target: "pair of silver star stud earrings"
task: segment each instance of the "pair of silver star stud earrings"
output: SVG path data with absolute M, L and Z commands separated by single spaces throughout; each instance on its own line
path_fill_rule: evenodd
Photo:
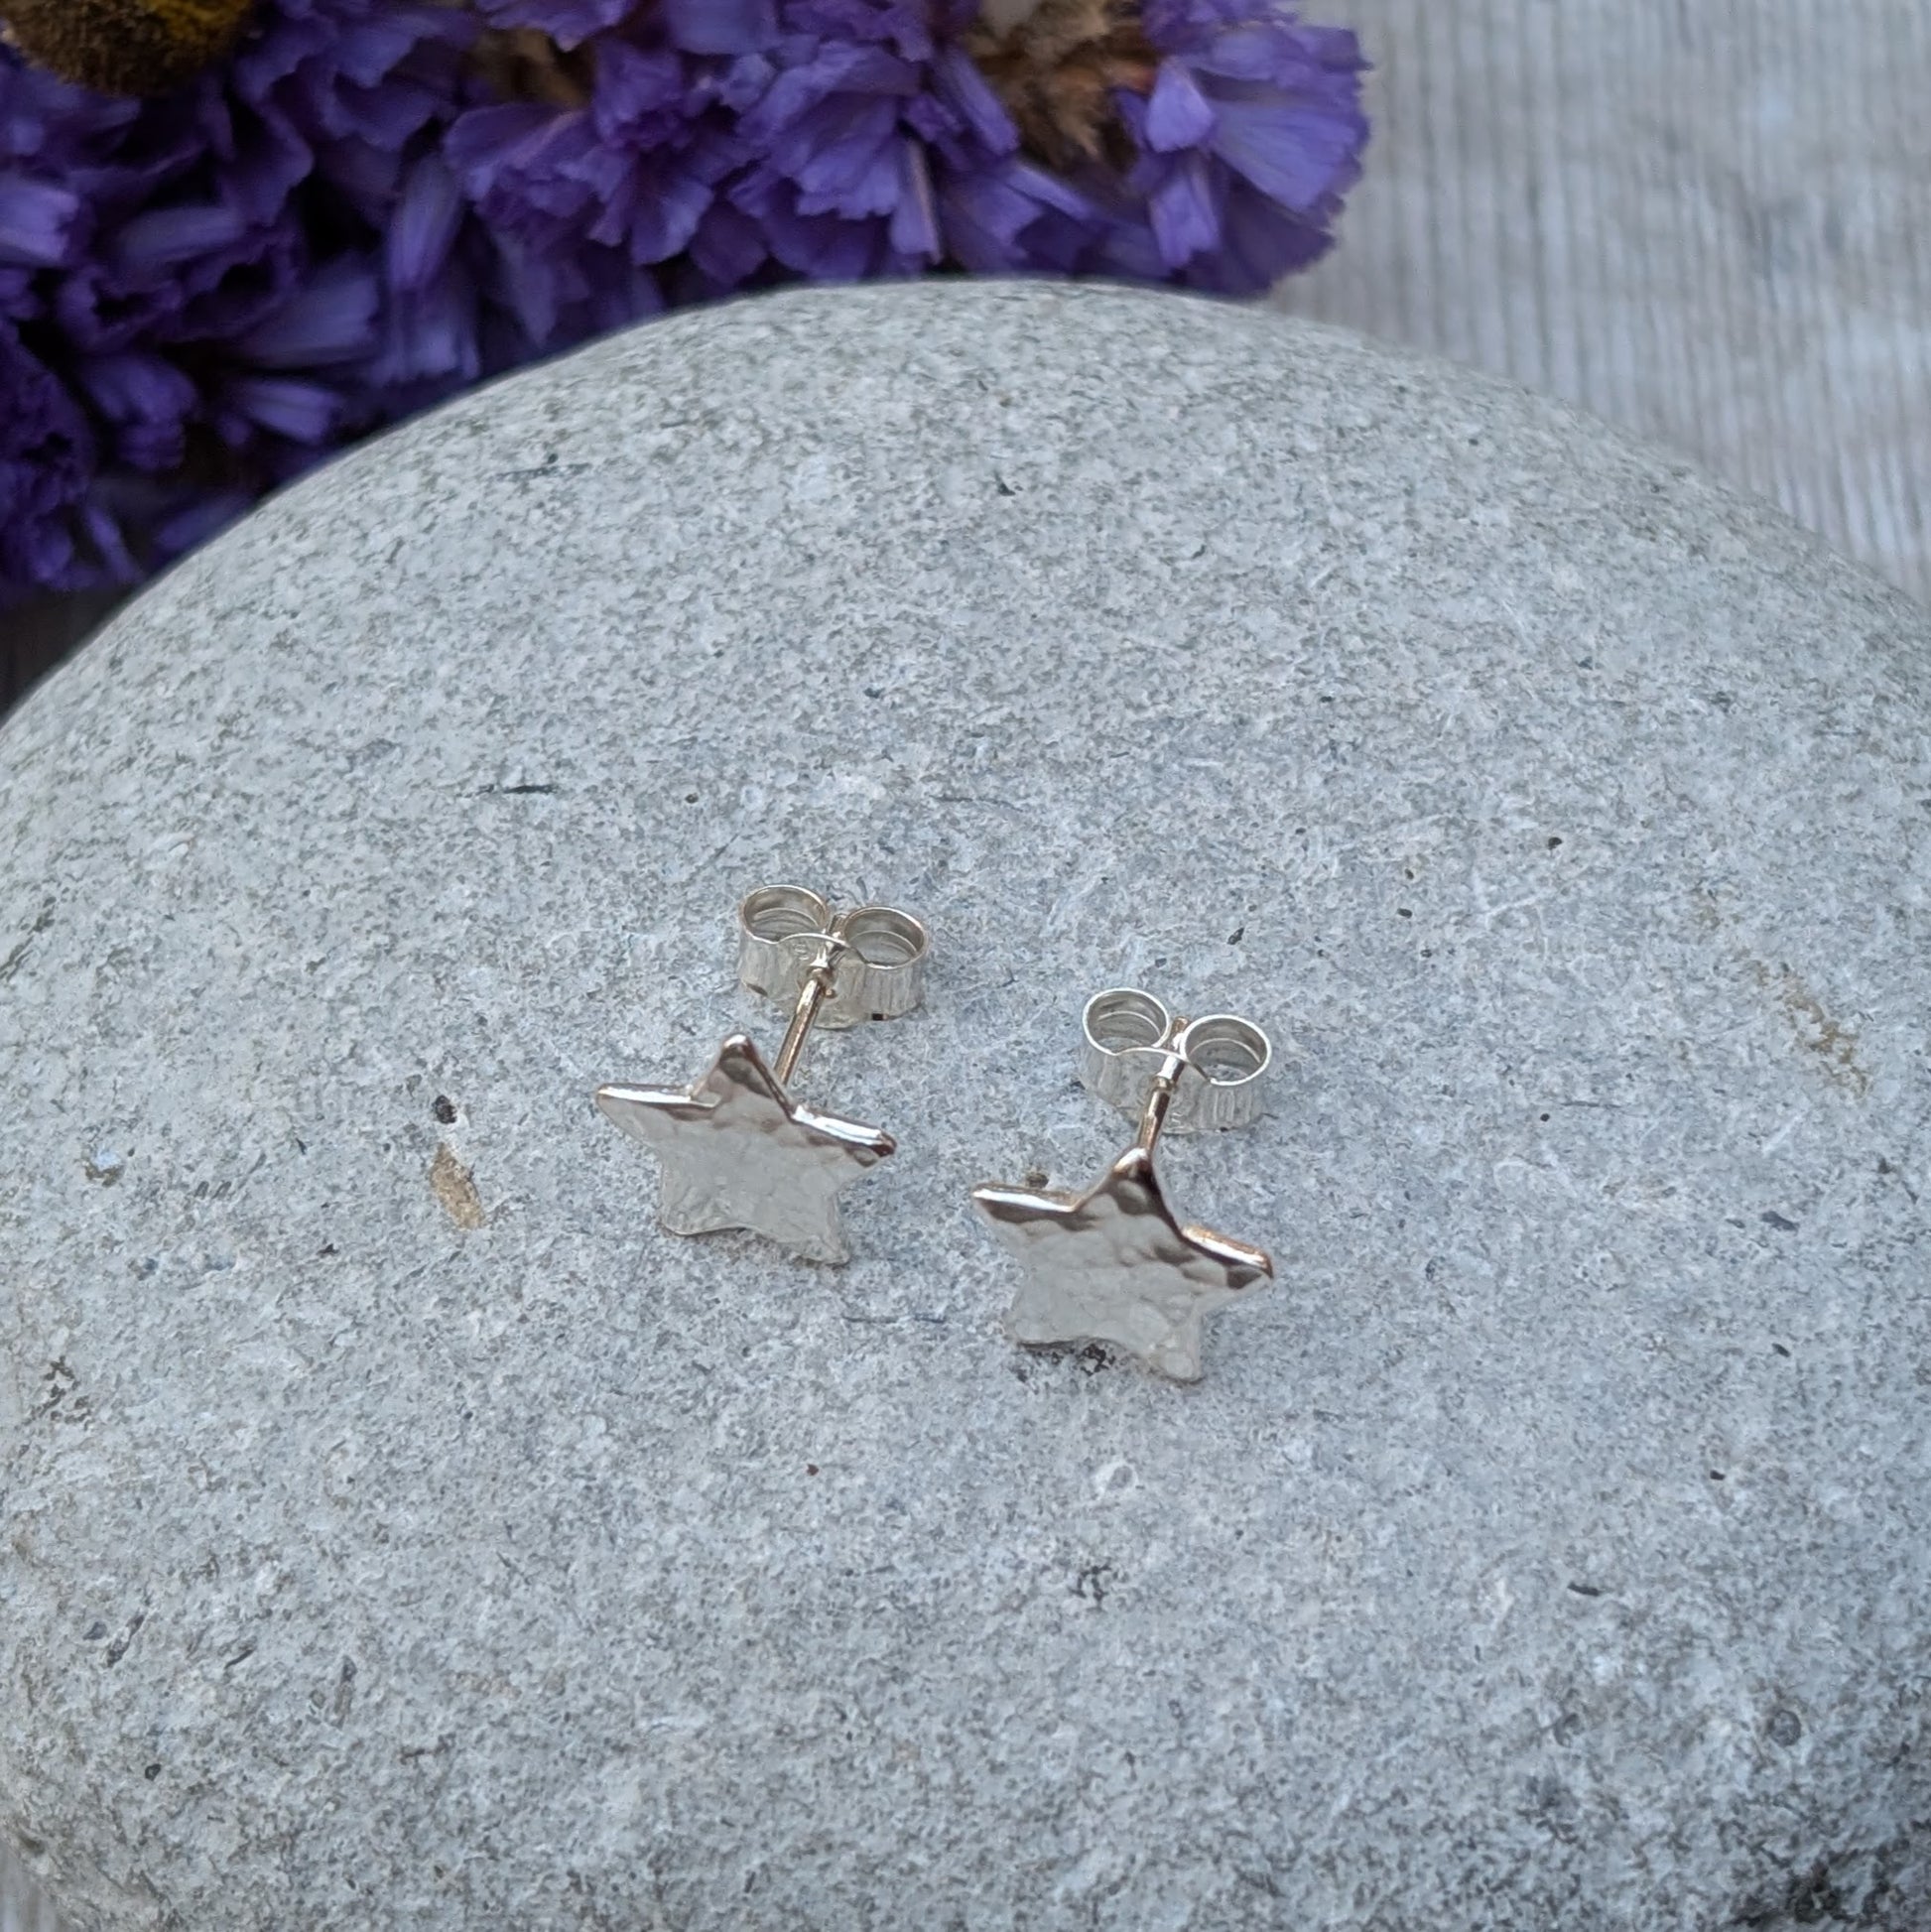
M 971 1199 L 1019 1261 L 1024 1276 L 1007 1316 L 1008 1333 L 1027 1347 L 1108 1345 L 1178 1381 L 1200 1378 L 1203 1319 L 1273 1275 L 1264 1250 L 1180 1222 L 1167 1202 L 1153 1159 L 1160 1134 L 1243 1125 L 1255 1118 L 1272 1048 L 1260 1027 L 1230 1015 L 1178 1019 L 1150 994 L 1121 987 L 1096 994 L 1085 1007 L 1081 1079 L 1094 1094 L 1139 1118 L 1138 1136 L 1090 1190 L 1077 1195 L 990 1184 L 973 1189 Z M 890 907 L 866 906 L 837 915 L 817 893 L 787 885 L 752 892 L 738 908 L 739 979 L 748 989 L 792 1006 L 790 1026 L 773 1064 L 742 1031 L 725 1038 L 709 1071 L 687 1089 L 605 1085 L 594 1097 L 605 1116 L 656 1152 L 662 1164 L 660 1224 L 679 1236 L 747 1228 L 819 1262 L 848 1258 L 837 1205 L 839 1190 L 896 1149 L 883 1130 L 804 1106 L 788 1089 L 813 1026 L 839 1028 L 905 1015 L 921 1003 L 931 937 L 918 919 Z

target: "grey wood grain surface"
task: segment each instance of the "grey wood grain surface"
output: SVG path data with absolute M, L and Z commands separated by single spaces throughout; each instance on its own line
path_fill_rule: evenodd
M 1336 257 L 1277 298 L 1288 309 L 1408 341 L 1559 394 L 1778 501 L 1795 517 L 1917 595 L 1931 600 L 1931 0 L 1331 0 L 1313 11 L 1357 25 L 1373 57 L 1376 141 Z M 10 694 L 11 664 L 37 665 L 76 618 L 55 611 L 0 616 L 0 706 Z M 0 1847 L 0 1932 L 53 1932 L 25 1875 Z
M 1718 475 L 1776 500 L 1798 520 L 1923 599 L 1931 593 L 1931 0 L 1352 0 L 1315 9 L 1356 25 L 1374 61 L 1375 143 L 1334 258 L 1278 296 L 1283 307 L 1436 350 L 1561 396 L 1695 458 Z

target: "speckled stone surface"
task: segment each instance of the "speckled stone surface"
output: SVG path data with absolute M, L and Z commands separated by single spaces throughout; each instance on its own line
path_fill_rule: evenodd
M 1924 1927 L 1931 1889 L 1930 1547 L 1931 619 L 1778 520 L 1544 402 L 1275 318 L 1143 295 L 955 286 L 794 296 L 671 322 L 464 402 L 303 485 L 148 593 L 0 732 L 0 1820 L 78 1927 L 1175 1928 Z M 1215 1322 L 1202 1385 L 1009 1347 L 997 1326 L 1014 1277 L 966 1198 L 981 1179 L 1090 1183 L 1126 1133 L 1071 1077 L 1081 999 L 1118 981 L 1262 1019 L 1283 1048 L 1276 1102 L 1258 1126 L 1164 1151 L 1184 1211 L 1275 1251 L 1278 1285 Z M 813 1045 L 800 1096 L 892 1130 L 901 1151 L 847 1199 L 853 1264 L 828 1271 L 733 1234 L 682 1243 L 652 1231 L 650 1162 L 592 1109 L 599 1080 L 692 1080 L 731 1027 L 780 1028 L 733 987 L 731 905 L 767 879 L 909 905 L 938 935 L 924 1012 Z

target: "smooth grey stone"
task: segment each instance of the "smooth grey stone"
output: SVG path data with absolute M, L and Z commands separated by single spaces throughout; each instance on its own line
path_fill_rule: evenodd
M 5 1225 L 0 1766 L 7 1830 L 80 1927 L 1294 1928 L 1923 1927 L 1927 1920 L 1931 1102 L 1931 621 L 1775 516 L 1542 400 L 1272 316 L 1136 293 L 953 285 L 792 295 L 668 322 L 475 396 L 331 467 L 170 576 L 29 701 L 0 737 L 0 1223 Z M 1260 1019 L 1282 1048 L 1275 1104 L 1253 1129 L 1171 1144 L 1164 1173 L 1187 1213 L 1276 1252 L 1278 1285 L 1215 1321 L 1199 1388 L 1002 1339 L 1013 1270 L 966 1205 L 974 1181 L 1088 1183 L 1131 1132 L 1074 1083 L 1080 1002 L 1114 983 Z M 731 908 L 765 880 L 905 904 L 938 935 L 925 1009 L 813 1045 L 797 1091 L 902 1142 L 846 1199 L 853 1264 L 818 1269 L 743 1235 L 681 1242 L 653 1231 L 654 1167 L 592 1109 L 599 1080 L 692 1080 L 737 1024 L 774 1049 L 783 1018 L 735 991 Z

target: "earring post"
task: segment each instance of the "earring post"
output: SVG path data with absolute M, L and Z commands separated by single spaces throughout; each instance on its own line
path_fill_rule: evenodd
M 790 1023 L 771 1072 L 781 1087 L 788 1084 L 823 1005 L 833 992 L 838 960 L 848 948 L 845 941 L 836 932 L 826 937 L 800 990 Z
M 898 1018 L 920 1005 L 931 936 L 914 916 L 886 906 L 865 905 L 837 914 L 821 895 L 798 886 L 760 887 L 740 902 L 738 978 L 743 987 L 790 1007 L 789 1026 L 770 1070 L 781 1086 L 792 1078 L 814 1026 L 840 1030 L 863 1021 Z
M 1179 1039 L 1185 1030 L 1188 1021 L 1178 1017 L 1170 1022 L 1164 1047 L 1165 1055 L 1160 1071 L 1154 1078 L 1143 1105 L 1136 1144 L 1142 1151 L 1152 1152 L 1164 1128 L 1179 1088 L 1180 1078 L 1188 1063 L 1185 1054 L 1173 1050 L 1170 1043 Z

